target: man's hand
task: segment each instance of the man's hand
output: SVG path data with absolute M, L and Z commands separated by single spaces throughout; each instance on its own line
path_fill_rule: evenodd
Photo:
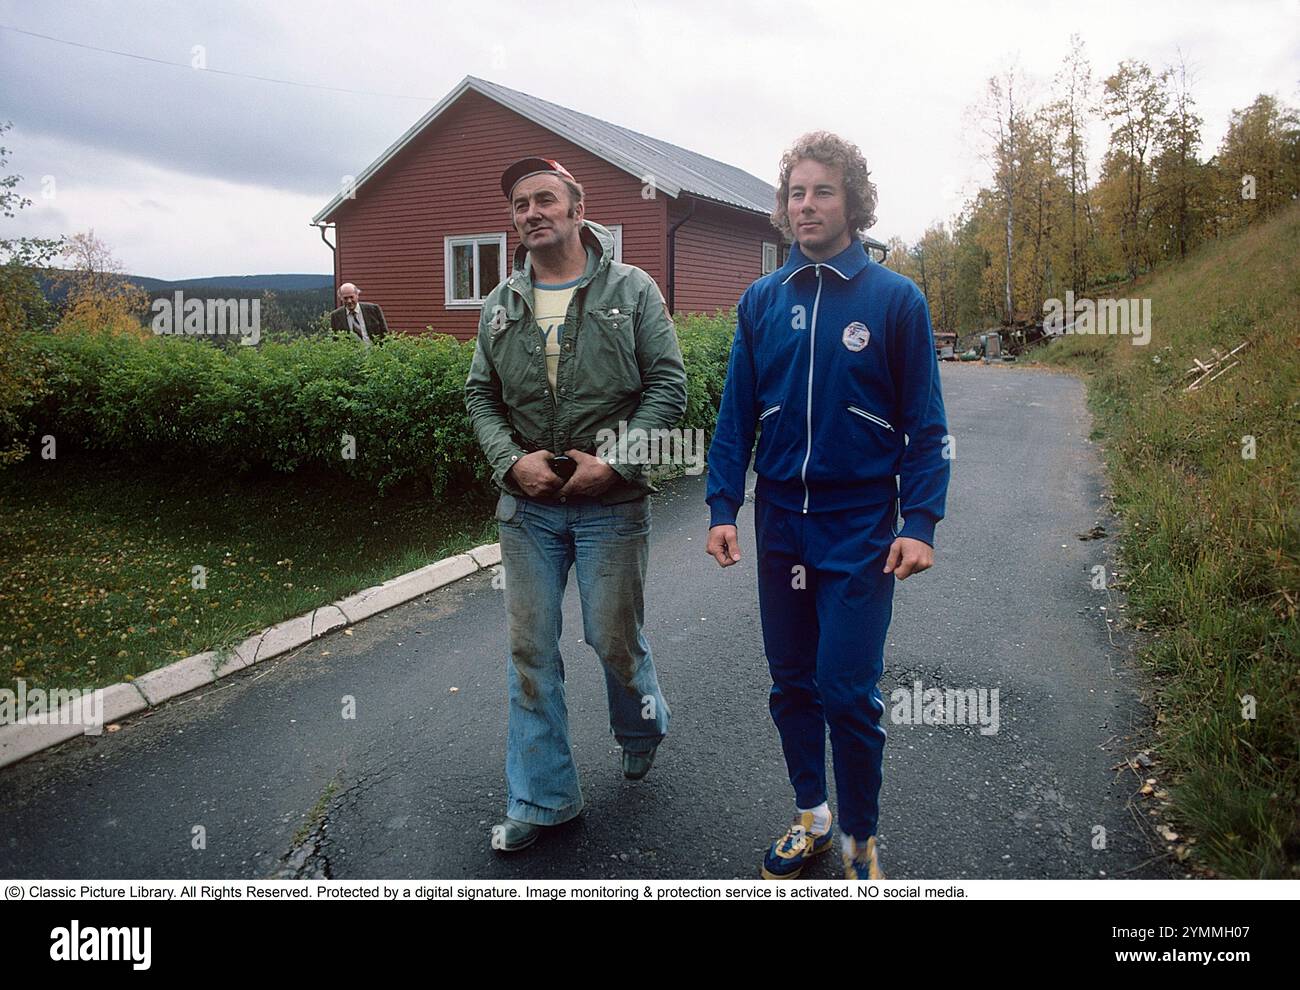
M 554 455 L 549 450 L 538 450 L 524 456 L 514 463 L 507 475 L 513 477 L 515 484 L 529 497 L 541 497 L 553 494 L 560 490 L 565 482 L 550 468 L 549 461 Z
M 740 552 L 737 529 L 735 525 L 718 525 L 710 529 L 706 548 L 706 552 L 716 560 L 724 568 L 732 565 L 740 560 Z
M 575 472 L 560 490 L 560 495 L 598 495 L 612 485 L 618 478 L 617 472 L 604 460 L 579 450 L 571 449 L 565 453 L 577 463 Z
M 900 537 L 895 539 L 890 549 L 883 573 L 895 573 L 897 580 L 905 580 L 909 575 L 929 569 L 933 564 L 933 548 L 922 540 Z

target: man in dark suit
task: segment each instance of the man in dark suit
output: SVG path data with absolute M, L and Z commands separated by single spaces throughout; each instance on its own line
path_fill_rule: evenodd
M 360 291 L 353 283 L 344 283 L 338 289 L 338 298 L 342 305 L 331 313 L 331 326 L 333 330 L 351 332 L 368 346 L 372 343 L 379 343 L 387 333 L 387 327 L 383 311 L 379 305 L 367 302 L 362 304 L 359 300 Z

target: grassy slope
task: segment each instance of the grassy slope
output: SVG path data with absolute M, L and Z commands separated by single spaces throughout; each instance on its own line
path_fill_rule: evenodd
M 1147 346 L 1133 346 L 1126 337 L 1073 337 L 1051 344 L 1040 359 L 1080 370 L 1087 376 L 1097 438 L 1105 445 L 1116 503 L 1126 523 L 1122 541 L 1130 618 L 1145 634 L 1143 652 L 1156 674 L 1163 760 L 1174 773 L 1173 813 L 1197 839 L 1193 856 L 1218 874 L 1242 877 L 1300 877 L 1300 638 L 1296 630 L 1300 598 L 1300 461 L 1295 438 L 1300 408 L 1300 203 L 1278 217 L 1108 294 L 1152 298 L 1152 339 Z M 1248 340 L 1239 365 L 1199 391 L 1184 392 L 1194 357 L 1206 362 Z M 1244 457 L 1248 437 L 1255 437 L 1255 458 Z

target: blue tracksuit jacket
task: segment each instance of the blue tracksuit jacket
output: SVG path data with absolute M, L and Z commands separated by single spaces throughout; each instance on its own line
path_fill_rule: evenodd
M 859 508 L 897 498 L 904 523 L 899 535 L 934 544 L 934 530 L 944 511 L 950 468 L 945 446 L 947 430 L 937 361 L 925 298 L 913 282 L 869 258 L 862 243 L 856 242 L 826 262 L 811 263 L 794 244 L 785 266 L 751 284 L 738 303 L 738 321 L 716 428 L 708 456 L 707 500 L 711 508 L 711 525 L 733 524 L 744 497 L 745 476 L 757 429 L 762 429 L 754 468 L 759 476 L 756 496 L 784 508 L 805 513 Z

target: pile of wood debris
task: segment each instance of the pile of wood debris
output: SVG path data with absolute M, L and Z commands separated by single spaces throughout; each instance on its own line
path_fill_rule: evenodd
M 1211 348 L 1214 359 L 1207 364 L 1193 357 L 1194 366 L 1185 373 L 1184 377 L 1200 373 L 1199 377 L 1185 387 L 1184 391 L 1194 391 L 1212 382 L 1226 372 L 1238 365 L 1241 361 L 1234 361 L 1226 366 L 1220 367 L 1226 361 L 1247 346 L 1250 341 L 1245 341 L 1226 354 L 1220 354 L 1217 348 Z

